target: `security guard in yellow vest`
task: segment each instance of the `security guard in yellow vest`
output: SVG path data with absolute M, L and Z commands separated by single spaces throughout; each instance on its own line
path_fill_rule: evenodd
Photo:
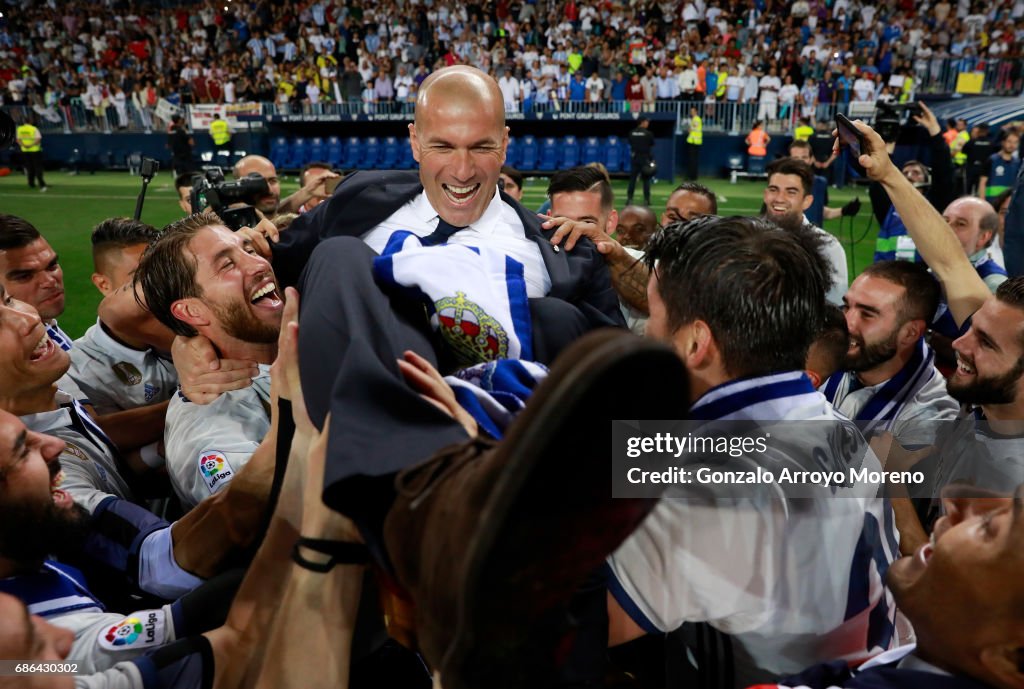
M 227 122 L 221 118 L 216 112 L 210 125 L 210 133 L 213 140 L 216 151 L 226 151 L 231 152 L 232 148 L 231 143 L 231 139 L 232 135 Z
M 36 188 L 36 179 L 38 179 L 41 192 L 47 191 L 47 187 L 43 177 L 43 158 L 41 144 L 41 131 L 28 121 L 18 127 L 16 131 L 16 137 L 22 156 L 23 164 L 30 188 Z
M 956 166 L 963 166 L 967 160 L 967 156 L 963 151 L 964 146 L 970 141 L 970 135 L 966 128 L 966 122 L 962 120 L 957 122 L 958 132 L 950 144 L 950 149 L 953 157 L 953 161 Z
M 794 133 L 794 141 L 809 141 L 810 137 L 814 134 L 814 128 L 811 126 L 808 118 L 800 118 L 800 125 L 795 128 Z
M 687 151 L 687 157 L 688 179 L 693 180 L 698 180 L 698 170 L 700 151 L 703 142 L 702 131 L 702 118 L 699 116 L 697 107 L 691 107 L 690 112 L 689 131 L 686 140 L 688 146 Z

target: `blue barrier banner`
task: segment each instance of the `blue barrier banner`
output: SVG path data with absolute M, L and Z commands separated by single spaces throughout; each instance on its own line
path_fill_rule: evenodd
M 534 112 L 530 113 L 506 112 L 506 121 L 636 121 L 642 115 L 650 120 L 676 121 L 676 112 L 595 112 L 591 113 L 581 112 Z M 412 113 L 353 113 L 351 114 L 284 114 L 264 115 L 264 121 L 271 123 L 357 122 L 411 122 L 413 118 Z

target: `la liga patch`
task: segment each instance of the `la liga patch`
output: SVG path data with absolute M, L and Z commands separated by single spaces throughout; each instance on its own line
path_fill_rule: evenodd
M 120 622 L 100 631 L 98 635 L 98 644 L 106 650 L 115 651 L 133 650 L 161 645 L 165 642 L 166 633 L 165 614 L 163 610 L 147 610 L 134 613 Z
M 234 475 L 234 471 L 225 455 L 221 452 L 216 450 L 204 450 L 199 454 L 198 464 L 199 474 L 212 494 L 224 484 L 230 481 Z

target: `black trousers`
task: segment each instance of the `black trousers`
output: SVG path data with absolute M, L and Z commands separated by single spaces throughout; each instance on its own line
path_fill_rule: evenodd
M 701 149 L 700 145 L 687 143 L 687 168 L 688 172 L 687 176 L 689 180 L 694 181 L 698 180 L 699 170 L 699 158 Z
M 641 171 L 646 161 L 633 159 L 631 166 L 631 175 L 627 191 L 627 205 L 631 204 L 634 194 L 637 178 L 642 176 L 643 185 L 643 192 L 645 205 L 650 206 L 650 189 L 651 185 L 650 178 L 642 175 Z
M 31 188 L 35 188 L 37 178 L 41 188 L 46 186 L 43 176 L 44 166 L 43 155 L 41 151 L 37 152 L 22 152 L 24 167 L 28 179 L 28 183 Z
M 372 261 L 378 255 L 357 237 L 335 237 L 318 244 L 298 282 L 301 295 L 300 368 L 306 405 L 312 421 L 319 428 L 330 411 L 331 424 L 325 475 L 325 504 L 353 519 L 378 557 L 379 532 L 393 499 L 393 475 L 404 468 L 421 463 L 445 446 L 467 440 L 463 427 L 424 399 L 405 382 L 396 363 L 406 349 L 417 352 L 444 373 L 450 372 L 451 362 L 439 338 L 432 331 L 423 305 L 402 295 L 385 293 L 373 278 Z M 585 318 L 575 306 L 556 298 L 530 299 L 535 359 L 549 364 L 563 348 L 588 330 Z

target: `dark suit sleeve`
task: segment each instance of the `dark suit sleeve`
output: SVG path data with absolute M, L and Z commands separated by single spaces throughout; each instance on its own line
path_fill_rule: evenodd
M 626 327 L 626 322 L 621 310 L 618 296 L 611 284 L 610 273 L 604 258 L 589 239 L 584 238 L 579 241 L 569 256 L 571 262 L 577 263 L 583 277 L 578 283 L 578 288 L 571 302 L 578 307 L 593 328 L 608 327 Z
M 869 196 L 872 205 L 872 209 L 879 227 L 881 227 L 890 208 L 892 203 L 887 194 L 882 187 L 880 183 L 872 181 L 869 186 Z
M 331 197 L 311 210 L 301 214 L 281 233 L 278 244 L 272 244 L 274 272 L 281 286 L 296 286 L 300 275 L 315 248 L 324 237 L 331 218 L 341 215 L 351 196 L 350 189 L 357 178 L 357 173 L 347 177 L 340 183 Z
M 930 138 L 929 145 L 931 152 L 931 187 L 928 194 L 928 199 L 936 210 L 941 214 L 945 209 L 956 197 L 953 176 L 953 164 L 949 147 L 940 133 Z

